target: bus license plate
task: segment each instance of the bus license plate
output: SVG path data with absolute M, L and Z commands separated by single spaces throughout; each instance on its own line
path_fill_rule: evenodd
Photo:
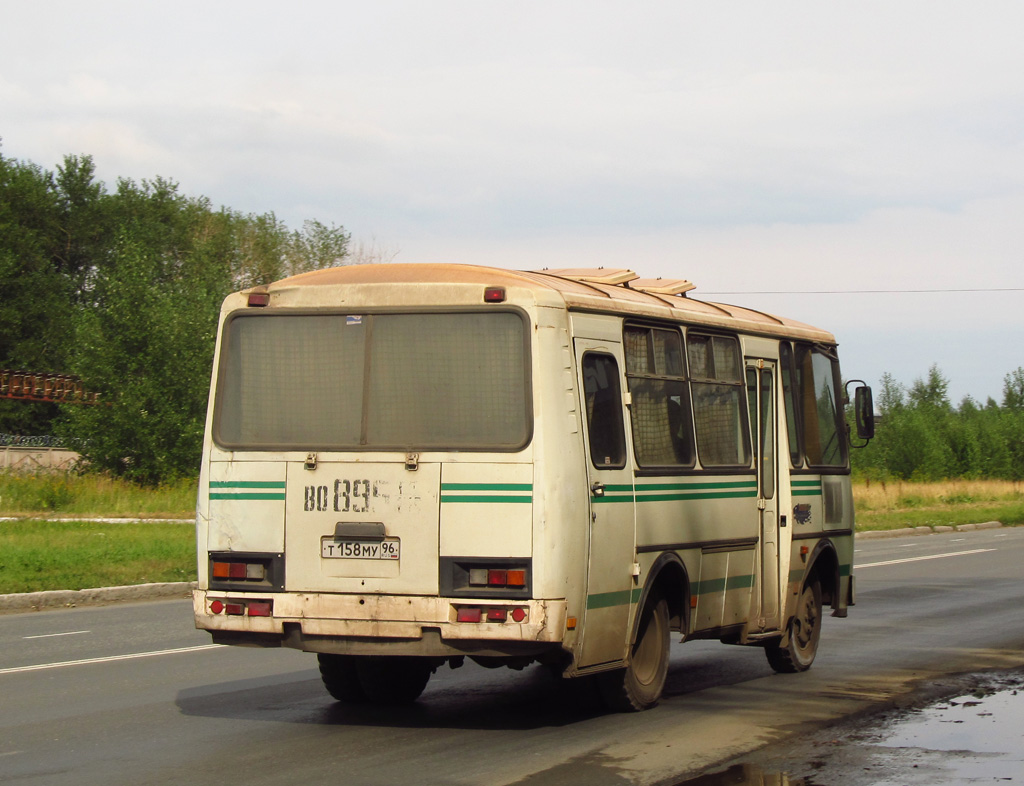
M 323 558 L 346 559 L 391 560 L 400 560 L 400 540 L 396 538 L 386 539 L 382 541 L 370 540 L 338 539 L 333 537 L 324 537 L 321 541 L 321 553 Z

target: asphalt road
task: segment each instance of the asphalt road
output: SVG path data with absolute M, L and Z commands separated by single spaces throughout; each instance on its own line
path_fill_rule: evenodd
M 188 602 L 170 601 L 0 616 L 0 782 L 23 784 L 326 784 L 645 784 L 677 782 L 750 751 L 904 696 L 917 685 L 948 674 L 1024 665 L 1024 528 L 862 541 L 857 552 L 858 601 L 847 620 L 827 618 L 817 661 L 810 673 L 775 676 L 759 650 L 702 642 L 674 645 L 667 695 L 656 709 L 636 715 L 612 715 L 598 711 L 581 685 L 553 680 L 540 668 L 489 671 L 473 665 L 437 672 L 418 704 L 405 709 L 351 708 L 335 704 L 322 689 L 313 656 L 288 650 L 256 650 L 210 646 L 207 635 L 193 630 Z

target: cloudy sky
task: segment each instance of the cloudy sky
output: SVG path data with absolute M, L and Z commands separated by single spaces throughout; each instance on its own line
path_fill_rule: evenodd
M 907 386 L 936 363 L 950 381 L 951 398 L 1001 399 L 1003 377 L 1024 362 L 1024 3 L 1008 2 L 637 2 L 518 0 L 326 2 L 23 2 L 0 0 L 0 154 L 53 169 L 69 152 L 91 154 L 102 179 L 169 177 L 187 192 L 245 212 L 274 212 L 296 229 L 307 217 L 344 226 L 359 241 L 403 262 L 449 261 L 528 269 L 571 266 L 631 267 L 642 275 L 691 279 L 699 296 L 783 314 L 835 332 L 847 375 L 876 383 L 885 371 Z

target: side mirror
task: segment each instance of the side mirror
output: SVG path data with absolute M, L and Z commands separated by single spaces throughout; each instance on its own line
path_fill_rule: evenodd
M 875 420 L 873 404 L 873 397 L 871 388 L 865 385 L 861 385 L 855 389 L 855 414 L 858 439 L 869 440 L 873 438 L 875 433 Z

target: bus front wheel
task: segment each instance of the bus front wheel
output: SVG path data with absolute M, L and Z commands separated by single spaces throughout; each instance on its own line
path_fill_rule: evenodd
M 769 664 L 777 673 L 795 673 L 805 671 L 810 668 L 815 658 L 821 631 L 822 619 L 822 595 L 819 581 L 815 578 L 806 583 L 797 602 L 797 607 L 789 625 L 787 646 L 777 642 L 765 645 L 765 651 Z
M 606 706 L 615 711 L 633 712 L 649 709 L 657 704 L 662 694 L 667 676 L 669 657 L 669 613 L 667 600 L 659 595 L 652 595 L 645 606 L 626 668 L 598 674 L 600 691 Z

